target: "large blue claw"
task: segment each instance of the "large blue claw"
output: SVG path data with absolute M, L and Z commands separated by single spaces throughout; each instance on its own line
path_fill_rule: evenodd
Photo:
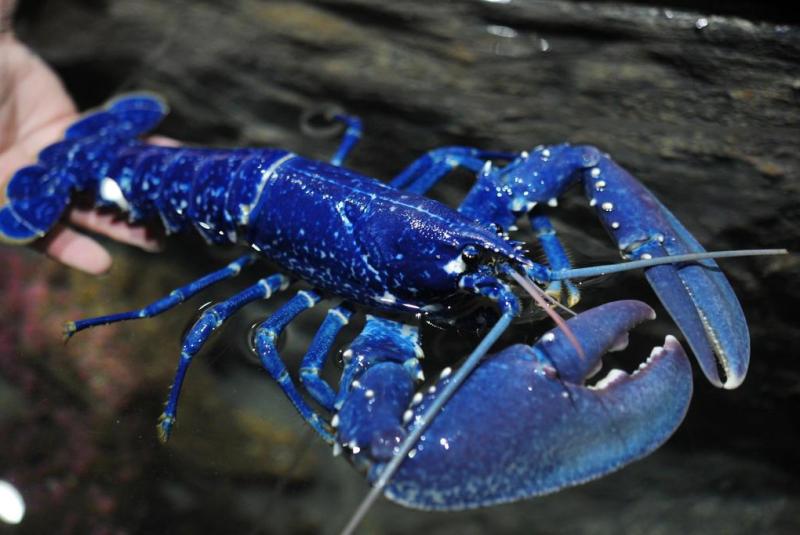
M 645 363 L 631 375 L 615 369 L 593 386 L 585 386 L 585 380 L 600 364 L 601 355 L 624 345 L 628 329 L 655 315 L 647 305 L 634 301 L 618 301 L 585 312 L 567 322 L 586 354 L 582 359 L 563 334 L 556 329 L 544 335 L 535 346 L 514 345 L 486 359 L 445 405 L 387 487 L 386 496 L 407 506 L 425 509 L 462 509 L 512 501 L 546 493 L 600 477 L 652 452 L 671 435 L 686 414 L 692 391 L 691 367 L 679 343 L 668 335 L 663 348 L 655 348 Z M 413 409 L 415 415 L 422 415 L 435 394 L 430 394 Z
M 748 328 L 742 309 L 729 283 L 713 259 L 689 264 L 656 266 L 646 269 L 645 275 L 661 301 L 685 336 L 705 375 L 714 385 L 730 389 L 739 386 L 744 379 L 748 368 L 750 347 Z M 624 254 L 633 259 L 702 252 L 703 248 L 662 203 L 637 180 L 607 157 L 602 157 L 596 166 L 585 170 L 585 188 L 601 220 Z

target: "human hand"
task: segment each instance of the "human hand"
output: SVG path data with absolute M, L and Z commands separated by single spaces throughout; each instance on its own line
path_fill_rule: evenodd
M 38 57 L 16 38 L 7 26 L 13 5 L 10 0 L 0 0 L 0 204 L 2 204 L 6 185 L 15 171 L 21 167 L 35 163 L 38 151 L 62 138 L 64 131 L 78 116 L 75 106 L 55 73 Z M 60 262 L 88 273 L 97 274 L 107 271 L 111 265 L 111 256 L 104 247 L 78 229 L 105 235 L 119 241 L 138 246 L 146 250 L 158 250 L 159 242 L 151 236 L 146 227 L 128 224 L 115 214 L 100 212 L 95 209 L 71 208 L 67 215 L 67 224 L 59 223 L 42 239 L 34 243 L 34 247 Z

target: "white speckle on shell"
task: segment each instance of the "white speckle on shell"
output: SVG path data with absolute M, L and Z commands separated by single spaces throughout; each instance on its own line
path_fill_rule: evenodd
M 375 299 L 383 303 L 389 304 L 393 304 L 397 302 L 397 298 L 392 294 L 387 291 L 383 294 L 384 295 Z
M 590 389 L 597 390 L 602 390 L 606 388 L 610 385 L 627 376 L 627 373 L 622 370 L 618 369 L 612 369 L 606 376 L 596 383 L 593 387 L 589 387 Z
M 460 254 L 444 266 L 444 271 L 449 274 L 460 274 L 466 271 L 467 266 Z
M 118 183 L 114 179 L 107 177 L 101 181 L 99 191 L 100 196 L 104 201 L 112 203 L 124 211 L 129 211 L 129 205 Z

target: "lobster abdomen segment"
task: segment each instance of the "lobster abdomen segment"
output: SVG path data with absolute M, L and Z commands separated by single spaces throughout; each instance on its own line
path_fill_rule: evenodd
M 256 204 L 263 183 L 262 176 L 272 163 L 286 155 L 288 151 L 272 149 L 213 149 L 157 146 L 141 142 L 136 138 L 155 126 L 167 112 L 167 106 L 156 96 L 135 94 L 111 101 L 104 108 L 83 117 L 67 129 L 64 139 L 40 151 L 37 164 L 21 169 L 12 177 L 7 189 L 8 204 L 0 210 L 0 240 L 22 243 L 44 236 L 60 217 L 67 205 L 72 192 L 86 190 L 94 192 L 97 206 L 114 206 L 126 211 L 131 222 L 159 217 L 168 232 L 177 232 L 193 227 L 211 243 L 236 242 L 238 226 L 247 225 L 247 216 Z

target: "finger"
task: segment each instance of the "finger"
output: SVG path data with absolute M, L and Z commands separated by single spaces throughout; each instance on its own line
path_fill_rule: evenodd
M 97 275 L 107 272 L 110 268 L 112 261 L 110 254 L 96 241 L 65 226 L 59 224 L 55 227 L 43 238 L 35 243 L 34 247 L 55 260 L 66 265 L 91 274 Z
M 162 248 L 162 242 L 152 228 L 139 224 L 131 224 L 119 218 L 119 214 L 100 212 L 96 209 L 72 208 L 68 218 L 71 223 L 82 228 L 111 238 L 117 241 L 138 247 L 149 252 L 159 252 Z
M 169 137 L 161 135 L 153 135 L 147 137 L 147 141 L 152 144 L 161 146 L 170 147 L 178 147 L 182 145 L 181 142 Z

